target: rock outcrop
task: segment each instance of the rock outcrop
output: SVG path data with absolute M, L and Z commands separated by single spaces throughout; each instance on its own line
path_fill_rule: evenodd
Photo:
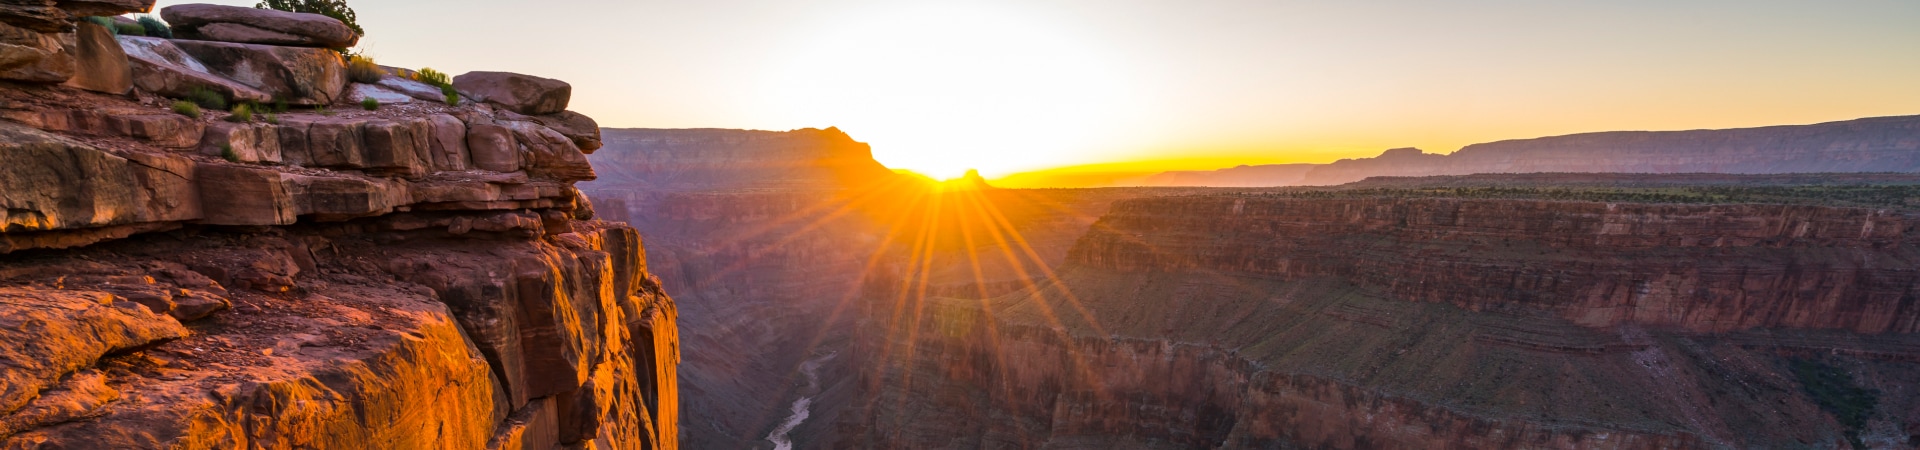
M 335 48 L 349 48 L 355 46 L 360 36 L 340 20 L 318 14 L 288 12 L 268 9 L 205 4 L 184 4 L 161 9 L 161 15 L 174 29 L 177 37 L 183 39 L 283 46 Z
M 543 115 L 560 113 L 566 110 L 571 96 L 572 87 L 563 81 L 505 72 L 471 72 L 455 77 L 452 81 L 453 85 L 463 93 L 481 101 L 488 102 L 517 113 L 528 115 Z
M 124 49 L 132 71 L 130 94 L 109 95 L 48 80 L 0 83 L 0 312 L 0 427 L 0 448 L 580 448 L 665 449 L 679 448 L 678 310 L 646 265 L 639 233 L 628 226 L 599 221 L 573 184 L 596 176 L 579 144 L 590 135 L 566 124 L 593 123 L 571 112 L 536 119 L 486 105 L 421 102 L 366 111 L 348 108 L 268 110 L 247 121 L 214 111 L 190 118 L 163 107 L 198 88 L 244 100 L 335 106 L 346 83 L 325 84 L 339 69 L 339 55 L 321 48 L 124 37 L 110 49 Z M 80 15 L 97 2 L 50 2 L 38 12 Z M 15 23 L 23 20 L 11 6 L 0 8 L 0 22 Z

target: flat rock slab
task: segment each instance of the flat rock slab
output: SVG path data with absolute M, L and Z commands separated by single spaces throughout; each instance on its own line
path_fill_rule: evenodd
M 143 90 L 171 98 L 185 98 L 200 88 L 211 91 L 231 100 L 243 100 L 268 103 L 274 99 L 272 95 L 248 85 L 214 74 L 212 70 L 200 61 L 179 48 L 170 40 L 146 37 L 121 36 L 117 38 L 131 65 L 134 85 Z
M 232 6 L 205 4 L 188 4 L 165 7 L 161 12 L 162 17 L 173 26 L 178 38 L 253 44 L 333 48 L 348 48 L 356 45 L 359 35 L 341 21 L 324 15 Z
M 477 100 L 495 104 L 515 112 L 528 115 L 541 115 L 558 113 L 566 110 L 571 97 L 571 85 L 563 81 L 507 72 L 471 72 L 456 77 L 453 81 L 454 86 L 462 93 L 470 96 Z
M 347 84 L 345 61 L 338 53 L 327 49 L 277 46 L 205 41 L 175 40 L 174 44 L 187 54 L 198 60 L 214 74 L 230 79 L 296 105 L 328 105 L 339 99 Z
M 358 104 L 367 99 L 372 99 L 383 105 L 411 103 L 416 98 L 407 94 L 387 89 L 379 85 L 374 85 L 355 83 L 348 88 L 346 95 L 347 102 Z

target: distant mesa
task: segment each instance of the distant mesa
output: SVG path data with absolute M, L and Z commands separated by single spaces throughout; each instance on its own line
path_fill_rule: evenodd
M 1741 174 L 1920 172 L 1920 116 L 1895 116 L 1814 124 L 1719 130 L 1602 132 L 1474 144 L 1451 154 L 1428 153 L 1418 148 L 1395 148 L 1372 158 L 1345 159 L 1329 164 L 1294 164 L 1243 166 L 1213 171 L 1172 171 L 1138 177 L 1116 175 L 1074 178 L 1057 176 L 1047 181 L 1066 187 L 1109 186 L 1195 186 L 1222 187 L 1319 186 L 1345 184 L 1373 177 L 1443 176 L 1494 173 L 1712 173 Z

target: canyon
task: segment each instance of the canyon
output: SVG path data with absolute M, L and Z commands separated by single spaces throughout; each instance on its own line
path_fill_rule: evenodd
M 571 95 L 566 83 L 518 74 L 490 73 L 536 91 L 523 98 L 457 78 L 451 92 L 364 107 L 348 93 L 387 92 L 380 86 L 348 81 L 346 59 L 326 46 L 355 35 L 256 43 L 257 33 L 199 35 L 196 40 L 117 36 L 81 17 L 152 11 L 153 1 L 45 1 L 0 6 L 0 146 L 0 341 L 0 429 L 0 448 L 224 448 L 679 449 L 678 312 L 642 256 L 642 238 L 632 227 L 600 220 L 573 184 L 596 177 L 585 156 L 600 146 L 597 125 L 565 108 Z M 210 5 L 180 5 L 161 12 L 173 19 L 220 16 L 226 30 L 344 31 L 339 21 L 323 16 Z M 241 107 L 228 111 L 174 100 L 184 91 L 202 92 Z M 380 69 L 381 85 L 426 85 L 398 70 Z
M 1920 176 L 1884 173 L 1763 175 L 1558 173 L 1374 178 L 1342 186 L 1290 188 L 997 189 L 975 179 L 942 183 L 882 171 L 866 147 L 840 131 L 609 130 L 607 148 L 590 156 L 604 176 L 582 186 L 604 216 L 624 218 L 649 237 L 650 266 L 682 306 L 688 355 L 685 367 L 687 442 L 706 447 L 753 448 L 1784 448 L 1904 447 L 1916 442 L 1920 399 L 1908 384 L 1920 368 L 1920 271 L 1913 270 Z

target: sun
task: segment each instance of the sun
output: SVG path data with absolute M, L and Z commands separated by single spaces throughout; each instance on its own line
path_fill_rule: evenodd
M 1115 143 L 1107 142 L 1123 128 L 1128 114 L 1137 110 L 1137 89 L 1098 41 L 1071 34 L 1065 26 L 1002 9 L 964 5 L 887 6 L 853 13 L 858 19 L 835 22 L 858 24 L 821 31 L 794 44 L 790 60 L 768 75 L 769 91 L 793 121 L 839 127 L 874 145 L 876 159 L 891 168 L 911 170 L 938 179 L 956 178 L 975 168 L 989 177 L 1080 162 Z

